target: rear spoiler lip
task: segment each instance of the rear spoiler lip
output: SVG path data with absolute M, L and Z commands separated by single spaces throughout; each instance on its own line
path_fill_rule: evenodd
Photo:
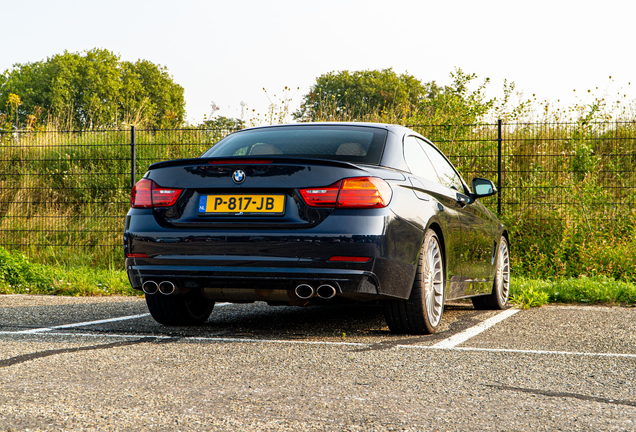
M 272 163 L 295 164 L 307 164 L 318 165 L 335 166 L 361 170 L 362 166 L 349 162 L 325 159 L 303 158 L 278 157 L 268 155 L 260 157 L 256 157 L 253 155 L 244 158 L 246 160 L 245 165 L 251 165 L 249 161 L 256 159 L 272 160 Z M 198 158 L 178 159 L 154 163 L 149 166 L 148 171 L 166 167 L 194 165 L 201 165 L 206 164 L 210 161 L 222 161 L 224 160 L 233 161 L 232 165 L 242 165 L 239 163 L 233 162 L 243 158 L 234 156 L 232 157 Z M 360 164 L 375 167 L 381 167 L 378 165 Z

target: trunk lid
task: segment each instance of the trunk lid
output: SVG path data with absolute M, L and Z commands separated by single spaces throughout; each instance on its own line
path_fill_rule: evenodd
M 155 217 L 163 226 L 186 229 L 214 228 L 219 229 L 299 229 L 313 227 L 326 218 L 335 209 L 309 207 L 299 194 L 298 189 L 328 186 L 348 177 L 374 176 L 390 180 L 403 180 L 404 176 L 397 171 L 373 166 L 358 165 L 346 162 L 315 159 L 273 157 L 253 158 L 204 158 L 177 160 L 152 164 L 144 177 L 153 181 L 161 187 L 183 189 L 182 193 L 175 205 L 167 208 L 155 208 Z M 266 208 L 270 197 L 273 201 L 271 211 Z

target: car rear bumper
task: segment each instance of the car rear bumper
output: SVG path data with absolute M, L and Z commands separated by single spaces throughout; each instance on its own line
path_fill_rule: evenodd
M 421 231 L 398 218 L 389 210 L 369 211 L 367 217 L 354 214 L 333 215 L 315 228 L 299 230 L 185 230 L 160 226 L 150 212 L 140 212 L 133 209 L 129 214 L 124 235 L 125 253 L 138 256 L 126 259 L 126 266 L 131 285 L 140 290 L 145 281 L 170 281 L 184 290 L 213 288 L 274 290 L 292 290 L 302 282 L 312 285 L 329 284 L 335 286 L 339 296 L 364 298 L 373 297 L 408 298 L 414 277 L 418 249 L 406 247 L 421 235 Z M 333 261 L 334 257 L 367 257 L 365 262 Z
M 170 281 L 182 289 L 220 288 L 270 290 L 275 289 L 293 291 L 299 284 L 306 283 L 315 288 L 323 284 L 329 284 L 335 287 L 338 294 L 346 297 L 350 294 L 378 295 L 379 280 L 376 274 L 371 271 L 350 269 L 322 268 L 268 267 L 201 266 L 183 265 L 147 265 L 133 263 L 128 259 L 127 270 L 130 281 L 134 288 L 141 289 L 143 282 L 151 280 L 159 283 L 163 281 Z

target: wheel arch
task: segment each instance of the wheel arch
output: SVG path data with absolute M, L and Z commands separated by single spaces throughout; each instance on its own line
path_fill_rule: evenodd
M 505 238 L 508 244 L 508 249 L 510 254 L 511 248 L 511 244 L 508 231 L 505 227 L 501 235 L 502 236 Z

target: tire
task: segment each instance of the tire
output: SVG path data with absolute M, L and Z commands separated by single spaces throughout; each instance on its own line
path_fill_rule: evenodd
M 146 294 L 145 297 L 147 306 L 151 315 L 158 323 L 169 326 L 182 326 L 199 325 L 205 323 L 209 317 L 214 307 L 214 301 L 209 300 L 204 298 L 199 291 L 193 291 L 184 295 L 165 295 L 158 293 L 150 295 Z
M 443 254 L 440 241 L 433 230 L 427 230 L 419 258 L 414 282 L 409 299 L 405 300 L 394 300 L 386 301 L 384 307 L 384 315 L 390 330 L 395 333 L 422 334 L 432 334 L 436 332 L 440 325 L 444 307 L 445 288 L 444 265 Z
M 491 294 L 472 298 L 475 309 L 484 310 L 499 310 L 506 309 L 508 305 L 510 282 L 510 271 L 509 248 L 506 238 L 502 236 L 500 240 L 497 256 L 497 265 Z

